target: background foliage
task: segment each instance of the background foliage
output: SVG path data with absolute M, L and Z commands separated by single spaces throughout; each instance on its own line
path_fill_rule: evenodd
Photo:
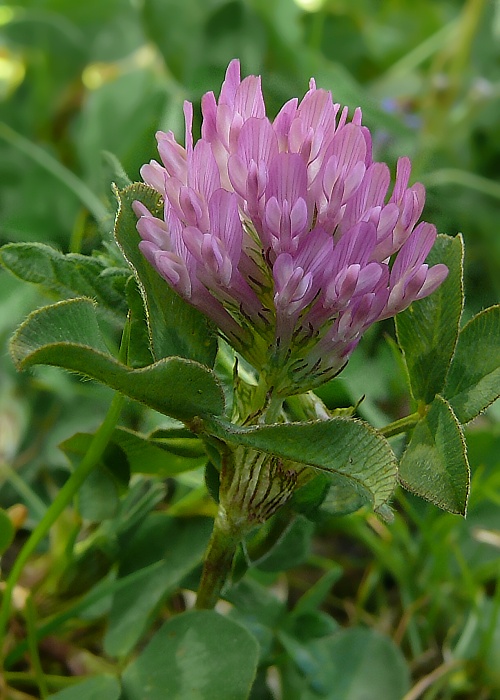
M 260 73 L 271 114 L 289 97 L 304 94 L 311 75 L 342 104 L 360 105 L 374 137 L 376 157 L 394 166 L 398 155 L 408 154 L 414 163 L 413 178 L 427 185 L 426 219 L 451 236 L 462 231 L 465 242 L 465 320 L 498 300 L 500 289 L 500 184 L 497 166 L 500 156 L 500 3 L 482 0 L 357 0 L 310 0 L 308 9 L 289 0 L 87 0 L 36 0 L 0 4 L 0 243 L 40 242 L 37 266 L 1 254 L 4 265 L 33 286 L 0 269 L 0 341 L 4 349 L 0 375 L 0 497 L 2 570 L 7 573 L 25 537 L 38 523 L 107 412 L 111 391 L 48 367 L 17 375 L 5 349 L 9 337 L 28 312 L 67 294 L 66 280 L 100 302 L 100 324 L 111 350 L 135 292 L 126 283 L 128 273 L 111 237 L 116 201 L 110 187 L 139 179 L 139 166 L 155 156 L 154 130 L 171 129 L 182 138 L 182 101 L 198 103 L 204 91 L 218 89 L 229 59 L 240 56 L 244 73 Z M 283 698 L 381 699 L 500 698 L 500 526 L 500 415 L 497 404 L 467 428 L 472 485 L 468 519 L 444 513 L 402 491 L 396 493 L 394 523 L 386 525 L 364 510 L 342 518 L 325 510 L 312 522 L 305 512 L 284 533 L 274 521 L 252 546 L 250 574 L 231 590 L 229 617 L 193 611 L 175 619 L 171 614 L 183 610 L 196 583 L 214 509 L 203 479 L 204 452 L 177 424 L 129 401 L 109 451 L 27 567 L 16 597 L 18 611 L 9 632 L 13 638 L 5 679 L 7 697 L 42 697 L 60 690 L 60 698 L 144 698 L 144 679 L 151 668 L 162 667 L 148 697 L 161 698 L 173 674 L 169 697 L 189 698 L 184 681 L 191 678 L 201 697 L 242 697 L 271 698 L 280 684 Z M 362 402 L 358 413 L 378 428 L 409 412 L 404 373 L 393 347 L 394 327 L 389 321 L 370 331 L 341 377 L 320 390 L 331 408 Z M 185 667 L 180 670 L 168 641 L 173 633 L 186 644 Z M 130 429 L 157 437 L 155 448 L 134 442 Z M 78 256 L 92 254 L 96 272 L 90 280 Z M 215 650 L 210 640 L 217 636 L 227 641 Z M 74 254 L 69 265 L 58 252 Z

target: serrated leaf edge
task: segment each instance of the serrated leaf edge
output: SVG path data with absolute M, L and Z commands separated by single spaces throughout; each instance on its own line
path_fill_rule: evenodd
M 431 503 L 442 510 L 465 517 L 467 517 L 467 508 L 470 489 L 471 474 L 470 465 L 468 460 L 467 445 L 463 429 L 450 404 L 443 396 L 437 394 L 435 398 L 441 399 L 448 407 L 458 429 L 461 442 L 468 475 L 466 492 L 465 505 L 463 512 L 459 510 L 445 508 L 439 503 L 437 499 L 433 499 L 432 496 L 424 496 L 401 478 L 398 470 L 398 483 L 407 491 Z M 401 461 L 409 448 L 409 442 L 401 458 Z M 421 420 L 425 420 L 425 415 Z M 417 427 L 416 425 L 413 430 Z
M 481 316 L 496 309 L 500 309 L 500 304 L 495 304 L 482 310 L 469 319 L 460 330 L 457 339 L 457 341 L 450 365 L 452 364 L 461 334 L 470 324 Z M 492 398 L 479 412 L 460 425 L 465 426 L 469 424 L 479 416 L 482 415 L 500 396 L 500 392 L 496 397 Z M 445 384 L 443 389 L 446 390 L 448 375 L 447 373 Z M 450 404 L 450 408 L 453 409 Z M 449 402 L 446 398 L 445 400 Z
M 131 270 L 137 283 L 143 302 L 148 332 L 149 345 L 152 356 L 156 359 L 156 354 L 154 349 L 153 334 L 151 324 L 151 316 L 149 306 L 149 300 L 147 292 L 138 272 L 133 263 L 127 255 L 117 236 L 117 228 L 120 217 L 124 210 L 123 197 L 128 191 L 138 187 L 143 192 L 149 194 L 155 194 L 161 203 L 161 196 L 157 191 L 145 184 L 140 182 L 134 182 L 124 188 L 119 189 L 115 183 L 112 183 L 112 189 L 118 203 L 118 207 L 115 218 L 113 228 L 113 239 L 118 247 Z M 153 216 L 157 212 L 152 212 Z
M 442 391 L 445 387 L 450 367 L 454 357 L 459 337 L 461 331 L 460 324 L 463 314 L 465 298 L 464 293 L 464 265 L 465 249 L 463 236 L 460 232 L 455 236 L 451 236 L 447 234 L 441 233 L 437 235 L 436 239 L 447 239 L 453 241 L 457 239 L 460 241 L 460 248 L 461 252 L 460 263 L 460 285 L 461 307 L 458 322 L 458 331 L 455 340 L 449 363 L 443 380 Z M 397 343 L 403 357 L 407 380 L 407 384 L 412 398 L 416 401 L 420 400 L 414 394 L 411 378 L 406 357 L 406 352 L 401 344 L 398 329 L 396 316 L 394 321 Z M 439 395 L 438 392 L 435 396 Z

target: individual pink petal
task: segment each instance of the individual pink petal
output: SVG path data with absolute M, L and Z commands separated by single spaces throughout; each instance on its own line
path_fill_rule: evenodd
M 194 147 L 189 163 L 190 167 L 188 177 L 188 185 L 201 195 L 202 200 L 207 201 L 214 192 L 221 187 L 221 180 L 219 168 L 211 147 L 209 143 L 200 139 Z
M 415 229 L 397 255 L 391 273 L 391 283 L 401 278 L 407 270 L 421 265 L 426 258 L 435 241 L 437 233 L 434 225 L 422 221 Z
M 239 215 L 237 198 L 235 194 L 219 188 L 211 197 L 208 206 L 211 233 L 223 241 L 234 266 L 238 264 L 242 249 L 243 229 Z
M 249 117 L 244 123 L 240 131 L 238 138 L 237 153 L 245 163 L 249 166 L 252 161 L 258 163 L 263 162 L 269 167 L 274 157 L 278 155 L 279 150 L 278 145 L 278 140 L 270 121 L 266 118 Z
M 332 143 L 333 153 L 338 157 L 338 166 L 344 177 L 349 173 L 356 164 L 361 161 L 364 165 L 366 154 L 366 142 L 359 127 L 351 123 L 344 126 L 336 133 Z
M 203 95 L 201 99 L 202 122 L 201 129 L 201 137 L 212 144 L 217 137 L 217 127 L 216 123 L 217 115 L 217 103 L 213 92 L 208 92 Z
M 307 128 L 311 127 L 314 131 L 318 129 L 327 134 L 333 134 L 336 126 L 335 121 L 340 105 L 333 103 L 331 93 L 325 90 L 313 87 L 305 96 L 298 107 L 297 111 L 297 115 Z
M 428 269 L 425 281 L 418 294 L 417 299 L 421 299 L 433 293 L 443 282 L 447 277 L 449 273 L 449 269 L 446 265 L 439 263 Z
M 280 150 L 285 150 L 288 143 L 288 133 L 289 135 L 291 125 L 296 114 L 298 103 L 298 98 L 291 98 L 281 109 L 273 122 L 273 128 L 278 140 Z
M 403 196 L 407 188 L 411 171 L 411 163 L 409 157 L 400 157 L 397 163 L 396 180 L 390 201 L 398 204 L 401 203 Z
M 287 201 L 292 205 L 300 198 L 306 200 L 307 196 L 307 174 L 306 167 L 301 157 L 297 154 L 280 153 L 274 159 L 269 170 L 269 182 L 266 191 L 266 197 L 276 197 L 279 203 Z
M 265 117 L 266 112 L 264 100 L 262 93 L 260 76 L 247 76 L 241 83 L 237 89 L 234 102 L 234 110 L 241 115 L 245 120 L 251 117 Z
M 164 249 L 168 249 L 170 246 L 170 234 L 168 230 L 168 227 L 165 222 L 150 215 L 142 215 L 137 222 L 137 229 L 141 237 L 144 241 L 148 241 L 154 244 L 159 248 Z
M 181 186 L 179 193 L 179 204 L 181 212 L 181 218 L 186 225 L 197 226 L 204 230 L 208 229 L 208 215 L 204 207 L 204 203 L 198 194 L 192 188 L 185 186 Z
M 149 164 L 146 164 L 141 167 L 140 172 L 142 178 L 144 182 L 155 189 L 161 194 L 165 194 L 165 178 L 167 175 L 167 171 L 156 161 L 152 160 Z
M 219 100 L 219 104 L 225 104 L 233 107 L 235 102 L 237 90 L 240 84 L 240 63 L 238 59 L 233 59 L 229 64 L 225 75 L 225 79 L 222 85 Z
M 175 176 L 185 184 L 187 175 L 186 170 L 187 165 L 186 160 L 186 150 L 181 145 L 177 143 L 172 132 L 165 133 L 160 131 L 156 135 L 158 146 L 158 151 L 161 157 L 162 161 L 169 176 Z
M 188 155 L 192 152 L 193 148 L 193 136 L 192 132 L 193 118 L 193 107 L 192 103 L 188 101 L 184 101 L 184 106 L 183 106 L 185 121 L 185 148 Z

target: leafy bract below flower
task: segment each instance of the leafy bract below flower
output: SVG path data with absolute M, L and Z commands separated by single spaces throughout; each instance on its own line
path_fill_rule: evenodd
M 201 138 L 193 145 L 191 103 L 184 103 L 186 127 L 185 148 L 177 143 L 172 132 L 156 134 L 162 163 L 152 161 L 140 170 L 144 181 L 164 196 L 164 220 L 156 218 L 139 202 L 134 203 L 142 253 L 180 296 L 212 319 L 235 349 L 269 379 L 267 384 L 282 396 L 315 387 L 335 375 L 343 367 L 366 329 L 377 320 L 391 317 L 432 292 L 440 285 L 449 271 L 442 263 L 429 268 L 424 262 L 436 238 L 435 226 L 419 220 L 426 197 L 421 183 L 408 186 L 411 166 L 406 156 L 398 161 L 395 185 L 389 197 L 390 172 L 386 163 L 373 162 L 370 131 L 361 124 L 361 109 L 356 109 L 351 121 L 347 121 L 347 108 L 333 102 L 330 92 L 317 88 L 313 79 L 303 100 L 291 99 L 272 122 L 267 116 L 259 77 L 250 76 L 241 81 L 239 61 L 234 60 L 229 64 L 218 102 L 212 92 L 203 95 Z

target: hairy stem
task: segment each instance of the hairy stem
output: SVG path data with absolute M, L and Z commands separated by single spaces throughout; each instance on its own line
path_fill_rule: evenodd
M 229 576 L 237 547 L 241 539 L 241 533 L 233 529 L 225 517 L 221 509 L 215 521 L 211 538 L 206 553 L 201 580 L 197 595 L 196 604 L 196 609 L 213 609 L 219 599 L 225 583 Z
M 387 438 L 395 436 L 399 434 L 407 432 L 413 428 L 423 416 L 418 412 L 413 413 L 393 422 L 382 428 L 378 432 L 382 435 Z

